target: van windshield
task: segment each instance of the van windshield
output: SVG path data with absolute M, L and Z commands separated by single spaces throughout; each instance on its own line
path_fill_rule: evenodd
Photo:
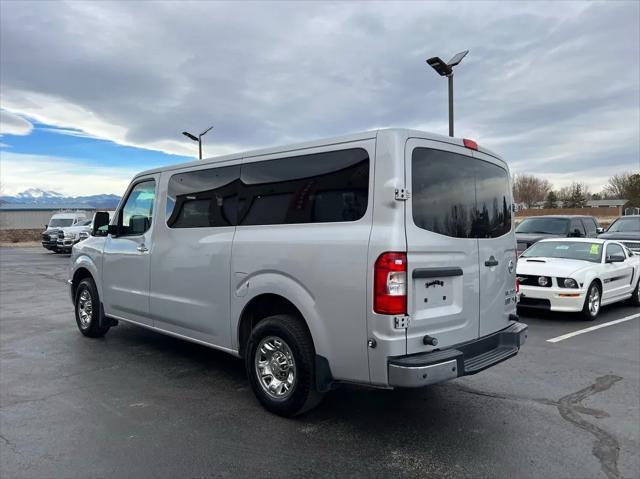
M 63 219 L 57 218 L 59 219 L 51 219 L 49 223 L 49 227 L 64 227 L 71 226 L 73 223 L 73 219 Z
M 414 223 L 420 228 L 448 236 L 460 238 L 496 238 L 511 231 L 511 190 L 507 171 L 496 164 L 462 155 L 444 151 L 425 148 L 415 148 L 412 155 L 412 211 Z
M 516 233 L 535 234 L 553 234 L 562 235 L 568 233 L 569 222 L 567 219 L 559 218 L 527 218 L 519 224 L 515 231 Z

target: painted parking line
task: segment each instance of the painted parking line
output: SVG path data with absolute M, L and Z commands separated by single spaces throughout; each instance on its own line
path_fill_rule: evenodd
M 640 313 L 638 313 L 615 320 L 573 332 L 569 333 L 556 337 L 546 340 L 548 342 L 555 343 L 579 335 L 586 333 L 609 326 L 628 321 L 635 319 L 640 318 Z

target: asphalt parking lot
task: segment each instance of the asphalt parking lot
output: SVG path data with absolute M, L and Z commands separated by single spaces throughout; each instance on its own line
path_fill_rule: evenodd
M 597 321 L 589 324 L 569 315 L 522 316 L 529 327 L 529 340 L 518 356 L 480 374 L 424 389 L 388 391 L 346 386 L 329 393 L 320 408 L 292 421 L 269 414 L 260 407 L 250 391 L 241 361 L 219 352 L 125 324 L 112 329 L 103 340 L 85 339 L 77 330 L 66 283 L 68 257 L 51 254 L 40 248 L 4 248 L 0 248 L 0 476 L 4 478 L 175 477 L 270 477 L 295 476 L 593 478 L 639 477 L 640 463 L 640 317 L 553 343 L 547 339 L 639 313 L 638 309 L 625 304 L 606 307 Z

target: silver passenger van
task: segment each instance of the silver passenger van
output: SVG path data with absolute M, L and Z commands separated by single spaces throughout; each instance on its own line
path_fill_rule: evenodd
M 343 381 L 384 388 L 419 387 L 479 372 L 515 355 L 526 338 L 527 326 L 516 320 L 516 254 L 509 169 L 503 159 L 469 141 L 409 130 L 385 129 L 325 140 L 226 156 L 146 171 L 134 177 L 104 235 L 97 232 L 110 221 L 99 212 L 94 223 L 95 235 L 73 247 L 69 282 L 78 326 L 84 336 L 100 337 L 120 320 L 218 349 L 244 359 L 248 378 L 259 401 L 270 411 L 285 416 L 296 415 L 316 405 L 324 393 Z

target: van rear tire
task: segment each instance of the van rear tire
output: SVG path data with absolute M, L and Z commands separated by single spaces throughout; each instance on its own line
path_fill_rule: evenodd
M 321 402 L 323 394 L 317 391 L 315 379 L 315 351 L 311 336 L 303 323 L 298 318 L 288 315 L 275 315 L 262 320 L 252 331 L 246 348 L 245 359 L 246 371 L 254 394 L 263 407 L 271 412 L 284 417 L 292 417 L 310 410 Z

